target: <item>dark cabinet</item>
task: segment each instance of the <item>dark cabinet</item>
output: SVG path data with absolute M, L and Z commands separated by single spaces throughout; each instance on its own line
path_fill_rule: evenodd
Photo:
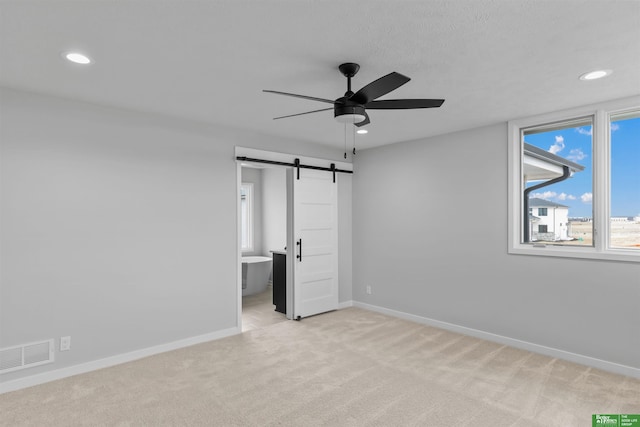
M 286 254 L 284 253 L 272 252 L 273 256 L 273 303 L 275 306 L 275 310 L 286 315 Z

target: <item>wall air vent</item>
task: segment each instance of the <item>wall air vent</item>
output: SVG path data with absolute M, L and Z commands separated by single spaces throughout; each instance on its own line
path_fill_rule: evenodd
M 50 363 L 54 362 L 54 339 L 48 340 L 0 349 L 0 374 L 6 373 Z

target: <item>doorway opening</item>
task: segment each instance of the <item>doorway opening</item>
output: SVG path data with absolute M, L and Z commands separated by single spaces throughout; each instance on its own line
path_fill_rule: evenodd
M 277 311 L 274 296 L 274 253 L 286 253 L 287 227 L 287 200 L 286 167 L 240 162 L 240 197 L 239 218 L 241 261 L 241 323 L 243 332 L 261 328 L 287 320 L 284 312 Z
M 237 172 L 238 252 L 237 282 L 238 286 L 238 325 L 242 325 L 243 331 L 261 327 L 289 319 L 297 320 L 339 308 L 338 263 L 338 175 L 352 174 L 352 164 L 240 147 L 236 147 Z M 264 261 L 271 261 L 270 284 L 264 285 L 264 274 L 261 288 L 257 291 L 251 289 L 249 269 Z M 250 226 L 241 227 L 252 217 L 253 221 Z M 249 200 L 249 194 L 253 194 L 253 199 Z

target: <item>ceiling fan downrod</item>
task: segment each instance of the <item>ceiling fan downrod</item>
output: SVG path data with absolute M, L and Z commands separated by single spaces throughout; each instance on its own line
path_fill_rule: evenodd
M 347 93 L 345 93 L 345 97 L 349 97 L 354 94 L 351 89 L 351 78 L 356 75 L 360 68 L 359 64 L 353 63 L 343 63 L 338 67 L 340 71 L 347 79 Z

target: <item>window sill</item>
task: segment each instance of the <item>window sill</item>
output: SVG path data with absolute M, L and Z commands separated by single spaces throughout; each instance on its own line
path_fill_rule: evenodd
M 640 252 L 634 249 L 628 250 L 621 249 L 617 250 L 610 249 L 606 252 L 598 252 L 592 248 L 573 248 L 569 249 L 565 247 L 542 246 L 538 247 L 527 245 L 519 245 L 516 247 L 511 247 L 508 252 L 509 254 L 541 256 L 571 258 L 576 258 L 607 261 L 632 262 L 640 263 Z

